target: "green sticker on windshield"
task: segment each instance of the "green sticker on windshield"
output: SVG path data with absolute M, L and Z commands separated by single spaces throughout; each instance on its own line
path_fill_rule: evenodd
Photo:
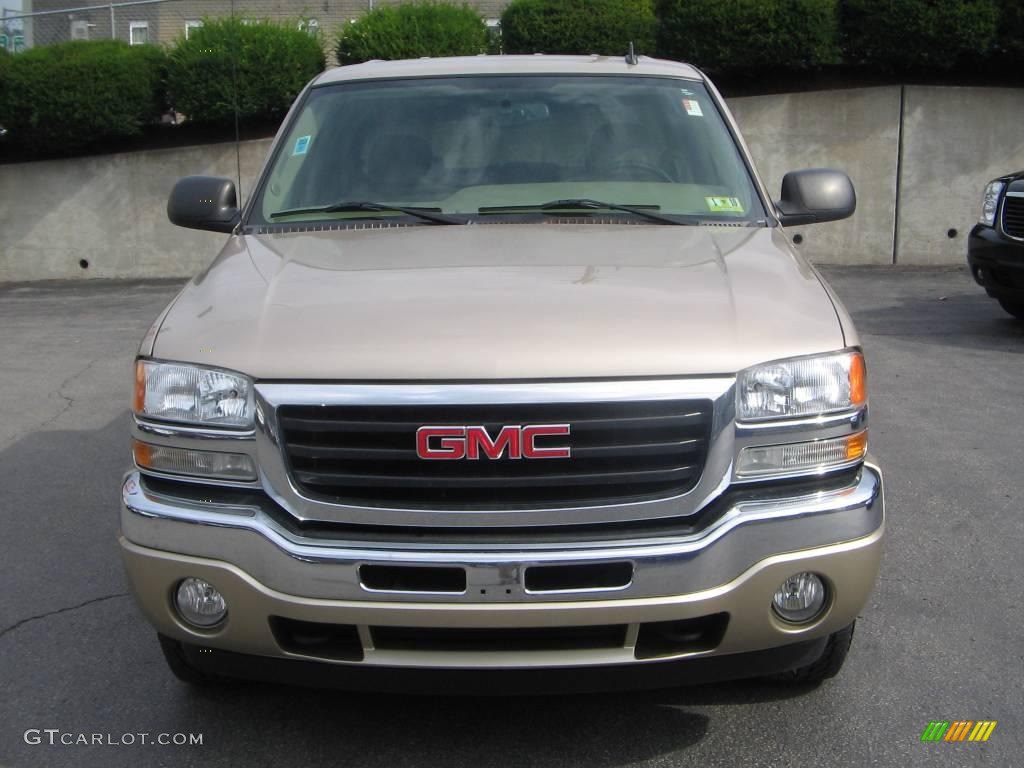
M 744 209 L 739 199 L 735 197 L 712 197 L 708 196 L 705 200 L 709 210 L 713 212 L 740 213 L 744 213 Z

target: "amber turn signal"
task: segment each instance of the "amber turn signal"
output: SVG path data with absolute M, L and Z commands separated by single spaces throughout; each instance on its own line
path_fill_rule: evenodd
M 867 392 L 866 367 L 863 354 L 859 352 L 852 353 L 850 364 L 849 376 L 850 390 L 850 399 L 852 404 L 856 406 L 861 406 L 867 403 Z
M 846 438 L 846 457 L 847 461 L 853 461 L 864 458 L 867 452 L 868 434 L 867 429 Z
M 142 360 L 137 360 L 135 364 L 135 380 L 132 409 L 137 414 L 143 412 L 145 399 L 146 371 Z
M 172 447 L 150 444 L 135 440 L 133 444 L 133 455 L 137 466 L 142 470 L 170 474 L 244 481 L 253 481 L 257 477 L 255 465 L 251 457 L 246 454 L 231 453 Z
M 868 439 L 866 429 L 854 434 L 840 437 L 768 446 L 747 446 L 740 452 L 736 466 L 736 476 L 742 478 L 757 478 L 817 474 L 854 465 L 865 458 Z

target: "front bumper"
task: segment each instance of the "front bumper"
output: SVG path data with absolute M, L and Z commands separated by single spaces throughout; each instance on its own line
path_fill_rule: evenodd
M 304 659 L 257 657 L 187 644 L 182 645 L 179 652 L 189 666 L 215 678 L 245 679 L 297 686 L 399 694 L 452 695 L 492 696 L 584 693 L 645 689 L 660 689 L 772 675 L 808 665 L 818 660 L 826 649 L 828 638 L 821 637 L 754 652 L 723 655 L 710 655 L 647 663 L 587 667 L 482 669 L 468 668 L 381 667 L 350 664 L 329 665 Z
M 844 487 L 735 501 L 699 531 L 659 531 L 601 540 L 500 543 L 445 542 L 442 534 L 402 545 L 310 535 L 283 526 L 258 505 L 220 504 L 154 492 L 137 473 L 129 473 L 123 488 L 121 547 L 132 590 L 148 619 L 162 634 L 205 649 L 285 659 L 306 659 L 361 667 L 466 668 L 535 668 L 633 665 L 755 652 L 818 640 L 852 623 L 868 599 L 878 571 L 884 520 L 881 473 L 867 465 Z M 368 589 L 359 573 L 364 565 L 455 567 L 465 572 L 465 587 L 458 594 Z M 771 610 L 771 596 L 783 580 L 799 570 L 821 574 L 830 589 L 827 610 L 810 625 L 794 626 L 781 621 Z M 194 630 L 178 619 L 171 600 L 178 581 L 189 576 L 204 578 L 224 593 L 229 609 L 227 620 L 212 632 Z M 624 585 L 537 591 L 529 588 L 525 572 L 534 566 L 630 564 L 632 576 Z M 273 624 L 282 620 L 351 628 L 358 640 L 358 657 L 337 658 L 285 644 Z M 717 631 L 653 654 L 639 651 L 646 633 L 659 622 L 701 621 L 724 616 Z M 540 645 L 450 646 L 436 640 L 466 630 L 508 631 L 510 639 L 525 627 L 540 631 Z M 622 627 L 621 641 L 574 645 L 562 636 L 556 647 L 543 640 L 543 629 Z M 384 628 L 403 628 L 405 641 L 398 645 L 383 643 Z
M 1012 301 L 1024 301 L 1024 241 L 1010 239 L 993 228 L 978 224 L 974 226 L 968 238 L 968 262 L 973 278 L 991 296 Z

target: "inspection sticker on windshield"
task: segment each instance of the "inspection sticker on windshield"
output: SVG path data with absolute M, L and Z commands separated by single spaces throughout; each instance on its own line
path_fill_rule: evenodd
M 704 198 L 709 210 L 713 212 L 744 213 L 743 205 L 737 197 L 709 197 Z
M 687 114 L 693 116 L 702 117 L 703 113 L 700 105 L 697 100 L 690 98 L 682 98 L 682 104 Z
M 306 154 L 311 140 L 311 135 L 306 135 L 298 138 L 296 141 L 293 151 L 293 156 Z

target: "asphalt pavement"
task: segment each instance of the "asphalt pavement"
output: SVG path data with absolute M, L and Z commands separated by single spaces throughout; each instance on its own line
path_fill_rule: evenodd
M 881 579 L 860 620 L 850 656 L 840 676 L 816 688 L 784 689 L 758 683 L 735 683 L 656 692 L 516 698 L 399 697 L 252 685 L 200 692 L 178 683 L 166 668 L 154 636 L 127 594 L 116 542 L 119 480 L 128 464 L 127 412 L 136 344 L 181 281 L 12 284 L 0 286 L 0 766 L 456 766 L 934 766 L 1020 766 L 1024 752 L 1024 461 L 1024 325 L 1007 317 L 960 269 L 831 268 L 825 273 L 854 315 L 866 346 L 871 390 L 871 449 L 885 471 L 888 533 Z M 998 720 L 987 743 L 921 743 L 920 736 L 930 720 Z M 156 744 L 163 733 L 168 740 L 201 738 L 201 744 Z

